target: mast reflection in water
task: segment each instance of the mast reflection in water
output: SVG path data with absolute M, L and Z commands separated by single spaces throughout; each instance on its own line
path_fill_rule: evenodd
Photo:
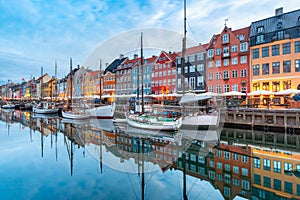
M 1 199 L 95 199 L 233 199 L 237 197 L 249 199 L 277 199 L 281 198 L 298 199 L 300 194 L 300 186 L 299 137 L 295 135 L 255 132 L 240 130 L 224 129 L 220 137 L 220 130 L 204 131 L 190 131 L 184 130 L 174 133 L 143 131 L 134 129 L 125 125 L 116 126 L 109 120 L 64 121 L 55 116 L 34 116 L 30 113 L 15 110 L 7 111 L 1 110 L 0 155 Z

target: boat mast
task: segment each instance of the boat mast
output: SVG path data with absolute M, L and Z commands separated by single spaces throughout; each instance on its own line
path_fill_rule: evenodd
M 142 96 L 142 114 L 144 114 L 144 83 L 143 81 L 144 71 L 143 67 L 144 69 L 143 63 L 144 65 L 143 61 L 144 63 L 143 56 L 143 31 L 141 34 L 141 66 L 142 82 L 141 88 Z
M 102 64 L 102 59 L 100 59 L 99 70 L 99 84 L 100 90 L 99 88 L 100 95 L 99 93 L 100 100 L 100 104 L 102 100 L 102 85 L 101 81 L 102 75 L 101 76 Z
M 73 97 L 72 93 L 73 89 L 73 84 L 72 69 L 72 58 L 70 58 L 70 103 L 71 105 L 70 106 L 72 107 L 73 102 L 73 98 L 72 95 Z
M 186 25 L 186 0 L 184 0 L 184 31 L 183 44 L 182 49 L 181 66 L 181 82 L 182 92 L 184 96 L 185 90 L 185 78 L 184 74 L 185 60 L 186 44 L 186 32 L 187 34 Z
M 41 68 L 41 84 L 40 88 L 41 92 L 40 97 L 42 101 L 43 99 L 43 65 Z

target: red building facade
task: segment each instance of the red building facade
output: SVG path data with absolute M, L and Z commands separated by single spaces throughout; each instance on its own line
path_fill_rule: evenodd
M 176 66 L 175 61 L 176 63 L 176 57 L 179 55 L 176 53 L 168 53 L 164 51 L 162 51 L 158 57 L 154 65 L 151 76 L 151 93 L 154 94 L 166 94 L 175 93 L 176 91 L 176 82 L 177 84 L 176 75 Z
M 206 77 L 208 89 L 211 92 L 221 93 L 233 91 L 237 91 L 246 93 L 249 92 L 249 84 L 250 80 L 248 75 L 250 62 L 249 55 L 250 55 L 249 48 L 249 35 L 250 27 L 240 29 L 233 31 L 226 26 L 221 33 L 217 35 L 214 35 L 208 45 L 207 50 Z

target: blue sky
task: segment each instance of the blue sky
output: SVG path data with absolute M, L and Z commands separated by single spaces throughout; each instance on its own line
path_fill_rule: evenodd
M 82 65 L 93 50 L 120 34 L 134 30 L 142 30 L 148 28 L 162 28 L 179 33 L 183 33 L 183 0 L 153 0 L 149 1 L 135 0 L 120 1 L 116 0 L 100 0 L 70 1 L 59 0 L 55 1 L 29 0 L 14 0 L 10 1 L 0 0 L 0 84 L 9 80 L 20 82 L 23 77 L 27 80 L 32 76 L 38 77 L 42 66 L 47 74 L 54 75 L 54 65 L 57 60 L 59 78 L 63 77 L 69 70 L 69 57 L 73 58 L 73 65 Z M 219 0 L 187 0 L 187 6 L 188 38 L 197 43 L 207 43 L 213 34 L 219 34 L 224 26 L 224 19 L 229 18 L 227 25 L 233 29 L 243 28 L 250 25 L 252 21 L 256 21 L 274 15 L 275 8 L 284 7 L 284 13 L 300 8 L 299 0 L 290 1 L 280 0 L 229 0 L 225 1 Z M 114 49 L 115 57 L 119 56 L 123 43 L 119 42 L 120 48 Z M 163 36 L 162 41 L 167 41 L 169 37 Z M 91 69 L 97 66 L 96 60 L 94 66 L 87 66 Z M 168 48 L 162 44 L 162 49 Z M 131 48 L 136 50 L 136 44 Z

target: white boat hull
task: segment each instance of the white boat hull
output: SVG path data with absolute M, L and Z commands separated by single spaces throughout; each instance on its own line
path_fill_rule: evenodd
M 2 108 L 5 109 L 14 109 L 15 107 L 15 105 L 11 104 L 5 104 L 7 105 L 3 105 Z
M 83 113 L 75 113 L 71 111 L 64 111 L 63 109 L 62 113 L 62 117 L 64 118 L 73 119 L 85 119 L 89 118 L 89 114 Z
M 203 114 L 191 116 L 185 116 L 181 118 L 181 128 L 190 128 L 201 129 L 205 129 L 218 128 L 219 126 L 219 120 L 220 116 L 218 112 L 213 112 L 215 113 Z
M 97 107 L 91 108 L 86 110 L 89 114 L 91 118 L 106 119 L 112 119 L 114 114 L 115 108 L 115 104 L 111 104 L 113 105 L 105 105 Z
M 54 109 L 45 109 L 33 108 L 33 112 L 35 113 L 42 114 L 51 114 L 58 113 L 58 109 L 59 111 L 58 107 L 56 110 L 56 108 Z
M 153 122 L 155 123 L 147 122 L 141 122 L 128 118 L 127 117 L 127 122 L 130 126 L 142 129 L 157 130 L 173 131 L 178 129 L 177 121 L 171 122 Z

